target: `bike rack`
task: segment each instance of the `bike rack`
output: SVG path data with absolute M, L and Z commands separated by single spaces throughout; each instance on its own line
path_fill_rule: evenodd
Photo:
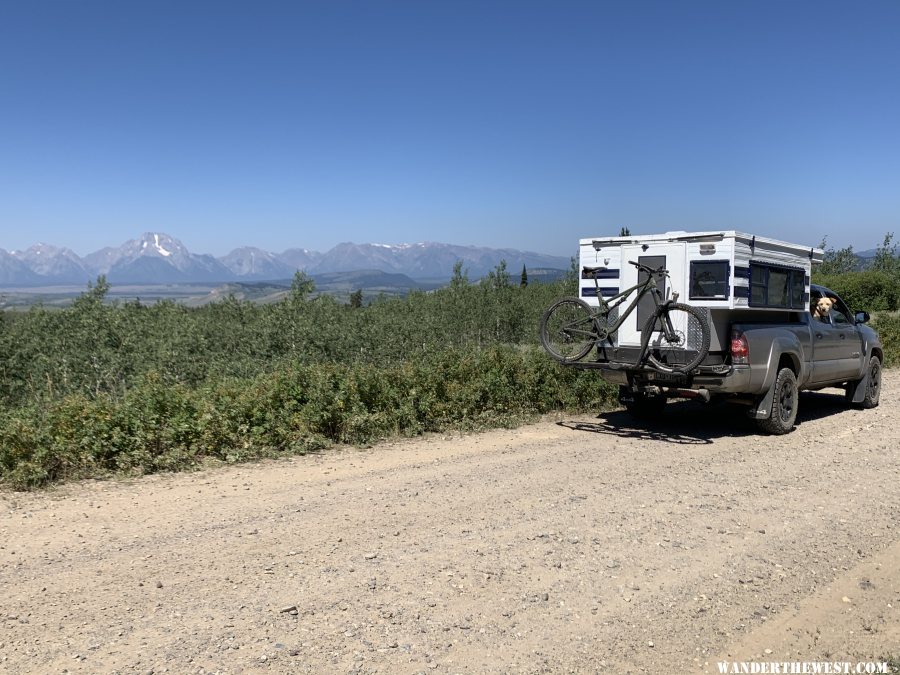
M 632 363 L 626 363 L 599 361 L 579 361 L 563 365 L 578 369 L 589 370 L 632 371 L 630 372 L 648 373 L 671 374 L 645 364 L 636 366 Z M 733 366 L 725 364 L 701 366 L 690 373 L 670 373 L 674 375 L 680 375 L 684 377 L 700 375 L 712 375 L 725 376 L 733 373 Z

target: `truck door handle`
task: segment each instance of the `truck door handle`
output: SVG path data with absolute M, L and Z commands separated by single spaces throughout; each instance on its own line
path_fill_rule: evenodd
M 815 334 L 817 339 L 822 339 L 823 335 L 822 333 L 818 332 Z
M 842 333 L 841 335 L 840 333 L 840 339 L 844 340 L 846 336 Z

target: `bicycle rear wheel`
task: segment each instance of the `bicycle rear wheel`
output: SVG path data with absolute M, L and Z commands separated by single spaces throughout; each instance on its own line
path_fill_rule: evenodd
M 688 373 L 700 365 L 707 355 L 710 347 L 710 329 L 706 314 L 693 306 L 677 303 L 662 308 L 659 314 L 650 317 L 644 327 L 643 338 L 647 343 L 646 360 L 657 369 L 668 372 Z M 665 321 L 667 330 L 662 329 Z
M 546 351 L 555 359 L 563 363 L 575 362 L 587 355 L 597 340 L 593 313 L 589 305 L 579 298 L 562 298 L 549 307 L 541 318 L 539 332 L 541 342 Z

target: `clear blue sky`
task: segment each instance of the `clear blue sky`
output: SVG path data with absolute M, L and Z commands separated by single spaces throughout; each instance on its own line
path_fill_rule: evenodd
M 341 241 L 398 243 L 424 241 L 512 247 L 569 255 L 580 237 L 616 233 L 622 225 L 637 233 L 681 229 L 733 228 L 815 245 L 825 234 L 834 246 L 875 247 L 886 231 L 900 231 L 900 2 L 573 2 L 485 1 L 157 2 L 0 0 L 0 248 L 17 249 L 41 241 L 65 245 L 82 254 L 155 230 L 178 236 L 191 250 L 219 255 L 245 243 L 276 251 L 295 246 L 324 250 Z

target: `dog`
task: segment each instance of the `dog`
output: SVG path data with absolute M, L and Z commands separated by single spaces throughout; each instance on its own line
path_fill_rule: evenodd
M 824 296 L 819 298 L 812 311 L 813 317 L 820 321 L 826 322 L 830 322 L 830 312 L 835 302 L 830 298 Z

